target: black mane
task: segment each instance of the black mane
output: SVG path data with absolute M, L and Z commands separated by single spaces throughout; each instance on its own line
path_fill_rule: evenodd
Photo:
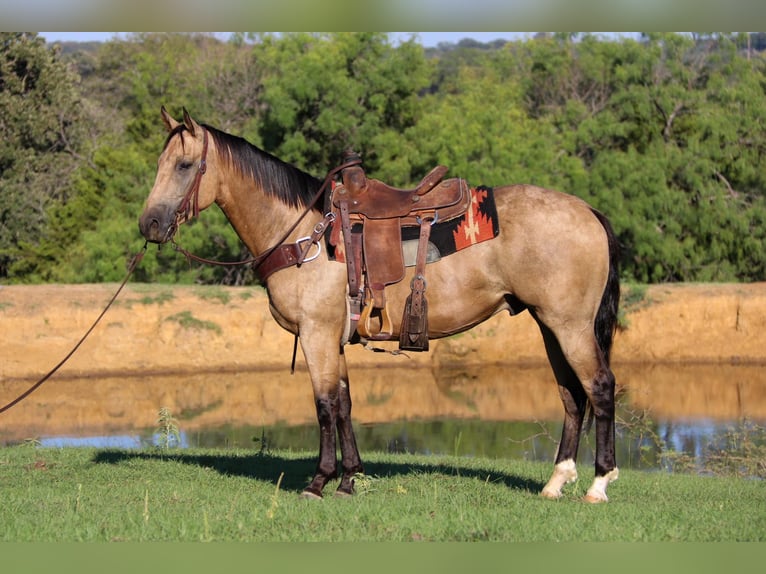
M 304 207 L 311 203 L 322 184 L 321 180 L 278 158 L 262 150 L 240 137 L 229 134 L 208 125 L 202 124 L 214 140 L 221 160 L 226 161 L 237 171 L 244 176 L 249 178 L 266 193 L 293 207 Z M 166 146 L 173 136 L 187 128 L 181 124 L 170 132 L 166 141 Z M 324 206 L 321 200 L 316 205 L 319 210 Z

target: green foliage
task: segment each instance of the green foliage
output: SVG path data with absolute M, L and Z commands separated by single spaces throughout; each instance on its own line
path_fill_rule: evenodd
M 166 321 L 177 322 L 181 327 L 186 329 L 205 330 L 213 331 L 218 334 L 222 332 L 221 327 L 213 321 L 202 320 L 195 317 L 191 311 L 185 310 L 170 316 L 165 319 Z
M 102 146 L 94 155 L 94 166 L 81 169 L 74 185 L 74 195 L 69 201 L 52 206 L 49 210 L 51 223 L 36 248 L 24 260 L 13 267 L 14 273 L 25 276 L 27 280 L 59 281 L 64 283 L 119 281 L 124 277 L 130 256 L 141 246 L 136 240 L 137 224 L 123 206 L 129 205 L 140 206 L 148 192 L 147 181 L 151 181 L 152 173 L 134 148 L 117 149 Z
M 428 68 L 421 48 L 412 41 L 395 48 L 390 45 L 384 32 L 362 33 L 310 34 L 304 33 L 282 35 L 278 38 L 269 36 L 253 47 L 253 58 L 262 63 L 262 83 L 261 102 L 264 106 L 259 134 L 265 148 L 284 160 L 322 174 L 340 161 L 344 150 L 350 148 L 361 153 L 369 169 L 374 170 L 383 164 L 381 157 L 389 157 L 398 134 L 416 123 L 421 103 L 417 95 L 428 85 Z
M 207 301 L 216 301 L 225 305 L 230 301 L 230 293 L 220 288 L 214 287 L 205 287 L 197 289 L 196 293 L 199 297 Z
M 534 117 L 550 118 L 557 127 L 565 150 L 581 160 L 587 171 L 587 186 L 572 189 L 610 216 L 624 248 L 622 265 L 626 275 L 640 282 L 762 280 L 764 232 L 749 222 L 762 220 L 764 207 L 764 174 L 756 175 L 757 156 L 766 148 L 766 134 L 761 127 L 766 116 L 763 101 L 764 58 L 748 60 L 738 54 L 732 41 L 723 35 L 699 40 L 675 34 L 648 35 L 644 42 L 597 42 L 587 37 L 577 44 L 557 39 L 528 44 L 527 108 Z
M 743 478 L 755 478 L 766 479 L 766 428 L 746 419 L 737 427 L 731 427 L 717 437 L 714 443 L 710 445 L 706 454 L 704 471 L 719 476 L 733 476 Z
M 56 51 L 48 48 L 42 39 L 31 33 L 1 32 L 0 37 L 0 280 L 7 278 L 15 265 L 24 266 L 24 259 L 51 222 L 48 211 L 50 206 L 66 201 L 72 193 L 72 179 L 74 171 L 85 162 L 89 124 L 78 88 L 78 77 L 61 59 Z
M 142 246 L 136 222 L 150 188 L 165 134 L 157 113 L 163 104 L 177 117 L 184 106 L 200 120 L 245 138 L 262 148 L 321 177 L 339 162 L 346 148 L 360 152 L 370 175 L 402 187 L 416 182 L 438 162 L 475 184 L 532 183 L 579 195 L 610 217 L 622 245 L 622 277 L 640 283 L 672 281 L 754 281 L 766 279 L 766 174 L 761 166 L 766 150 L 766 62 L 756 33 L 749 46 L 743 35 L 650 33 L 637 40 L 607 40 L 591 34 L 542 34 L 530 40 L 489 45 L 468 41 L 424 51 L 415 41 L 392 45 L 384 33 L 238 34 L 228 43 L 207 35 L 142 33 L 106 42 L 93 51 L 59 55 L 33 35 L 4 33 L 0 38 L 0 224 L 0 279 L 19 282 L 93 282 L 122 280 L 129 257 Z M 169 247 L 150 250 L 136 272 L 137 281 L 243 285 L 257 282 L 249 268 L 192 265 Z M 183 228 L 179 239 L 188 250 L 208 259 L 235 261 L 250 256 L 220 211 L 214 207 Z
M 638 439 L 641 451 L 639 455 L 642 462 L 669 472 L 680 473 L 693 473 L 716 476 L 730 476 L 745 479 L 766 479 L 766 428 L 746 418 L 729 425 L 724 430 L 713 432 L 704 445 L 698 444 L 694 441 L 683 442 L 679 445 L 669 443 L 647 411 L 639 411 L 624 407 L 622 416 L 618 417 L 618 429 Z
M 554 151 L 546 142 L 552 136 L 550 126 L 546 121 L 535 122 L 525 114 L 521 104 L 521 92 L 518 84 L 512 81 L 500 82 L 496 73 L 466 70 L 460 79 L 461 91 L 457 93 L 428 97 L 427 111 L 416 126 L 407 131 L 410 171 L 406 174 L 415 179 L 439 162 L 450 167 L 450 175 L 463 177 L 474 184 L 498 185 L 515 182 L 552 186 L 562 183 Z
M 155 295 L 147 295 L 142 297 L 137 301 L 143 305 L 150 305 L 155 304 L 162 305 L 166 302 L 174 300 L 175 294 L 171 291 L 163 291 L 158 293 Z M 127 304 L 129 305 L 133 303 L 130 301 Z
M 652 299 L 647 299 L 646 295 L 647 287 L 645 284 L 627 284 L 623 283 L 617 322 L 618 328 L 626 330 L 629 326 L 629 322 L 626 316 L 630 313 L 648 305 Z

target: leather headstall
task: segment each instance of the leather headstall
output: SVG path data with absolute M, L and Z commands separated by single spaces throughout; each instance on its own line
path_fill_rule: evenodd
M 176 212 L 177 220 L 187 220 L 189 216 L 196 217 L 199 215 L 199 191 L 202 176 L 206 173 L 206 159 L 208 148 L 208 132 L 204 127 L 200 126 L 203 133 L 203 145 L 201 159 L 194 179 L 189 189 L 183 199 Z

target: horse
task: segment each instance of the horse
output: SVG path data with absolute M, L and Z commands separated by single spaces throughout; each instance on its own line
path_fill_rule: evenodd
M 619 477 L 615 456 L 615 377 L 610 367 L 610 353 L 616 328 L 620 291 L 618 267 L 619 245 L 608 218 L 576 196 L 527 184 L 512 184 L 493 188 L 501 232 L 495 237 L 428 264 L 428 338 L 438 339 L 471 329 L 499 312 L 513 316 L 527 310 L 537 322 L 563 405 L 564 421 L 552 474 L 540 494 L 549 499 L 561 498 L 564 486 L 577 480 L 576 458 L 581 434 L 595 420 L 595 476 L 583 499 L 591 503 L 607 502 L 607 485 Z M 171 241 L 178 227 L 212 204 L 217 204 L 252 255 L 269 253 L 286 242 L 303 246 L 303 238 L 310 237 L 325 216 L 316 196 L 327 194 L 323 181 L 251 144 L 244 139 L 193 119 L 184 107 L 182 121 L 176 121 L 162 105 L 160 116 L 168 135 L 159 159 L 155 181 L 139 218 L 139 231 L 148 242 L 162 244 Z M 347 267 L 329 257 L 326 249 L 298 264 L 281 268 L 264 279 L 270 311 L 277 324 L 299 338 L 311 382 L 320 432 L 318 460 L 313 478 L 301 494 L 308 498 L 322 499 L 324 486 L 339 476 L 336 441 L 340 440 L 341 470 L 336 496 L 353 496 L 355 475 L 364 471 L 351 422 L 352 402 L 344 346 L 349 343 L 346 331 L 349 319 Z M 404 309 L 413 272 L 410 267 L 404 280 L 387 288 L 386 295 L 391 309 Z M 402 327 L 398 317 L 391 317 L 394 340 Z

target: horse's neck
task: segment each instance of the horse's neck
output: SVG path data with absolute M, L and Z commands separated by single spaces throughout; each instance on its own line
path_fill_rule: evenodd
M 265 251 L 285 239 L 284 234 L 296 223 L 304 209 L 296 209 L 286 204 L 278 198 L 266 193 L 252 182 L 249 178 L 237 175 L 228 179 L 226 184 L 221 187 L 217 203 L 241 239 L 252 253 L 256 255 Z M 300 236 L 307 235 L 314 224 L 309 214 L 299 224 L 296 233 Z

